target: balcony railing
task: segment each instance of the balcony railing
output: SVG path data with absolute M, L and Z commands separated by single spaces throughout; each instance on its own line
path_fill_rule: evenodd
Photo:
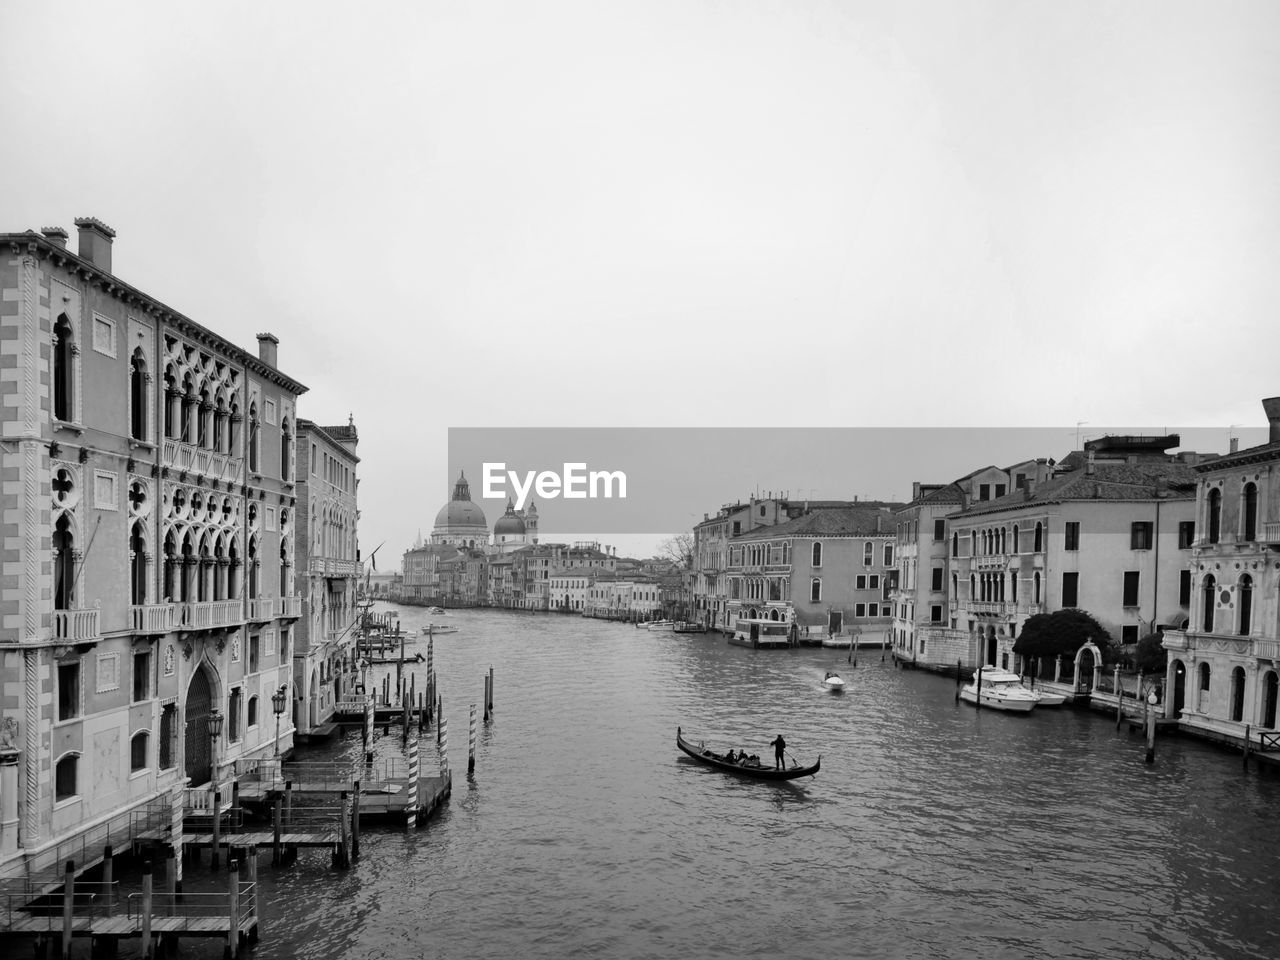
M 1259 659 L 1268 659 L 1274 661 L 1280 661 L 1280 641 L 1276 640 L 1253 640 L 1253 646 L 1252 655 Z
M 179 620 L 181 628 L 190 629 L 210 629 L 238 625 L 244 621 L 241 599 L 184 603 L 179 605 Z
M 246 616 L 249 621 L 260 622 L 265 622 L 274 618 L 274 598 L 254 598 L 246 600 Z
M 1004 613 L 1007 605 L 1004 601 L 971 601 L 969 605 L 970 610 L 975 613 L 980 613 L 999 614 Z
M 984 555 L 974 558 L 974 565 L 979 570 L 1001 569 L 1007 566 L 1009 557 L 1000 553 L 999 555 Z
M 1260 539 L 1267 544 L 1280 544 L 1280 521 L 1272 521 L 1261 524 L 1261 535 Z
M 99 626 L 100 611 L 97 607 L 85 609 L 57 610 L 53 611 L 53 637 L 58 640 L 74 642 L 98 639 L 100 635 Z
M 179 620 L 177 606 L 172 603 L 137 605 L 130 607 L 133 632 L 160 634 L 169 632 L 178 628 Z
M 358 574 L 356 561 L 349 559 L 345 559 L 318 557 L 312 557 L 309 566 L 310 573 L 317 576 L 336 577 L 352 577 Z
M 301 615 L 301 598 L 294 596 L 276 598 L 276 616 L 283 618 L 299 618 Z
M 233 484 L 244 483 L 244 465 L 241 459 L 195 446 L 181 441 L 165 439 L 163 450 L 163 466 L 171 468 L 198 473 L 213 479 L 226 481 Z

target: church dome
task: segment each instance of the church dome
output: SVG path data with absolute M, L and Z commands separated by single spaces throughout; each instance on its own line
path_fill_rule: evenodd
M 452 499 L 441 508 L 436 517 L 433 535 L 465 534 L 487 536 L 488 532 L 487 520 L 481 507 L 470 499 L 469 485 L 462 474 L 455 485 Z
M 494 524 L 494 536 L 523 536 L 526 532 L 526 526 L 524 521 L 515 511 L 511 500 L 509 498 L 506 513 Z

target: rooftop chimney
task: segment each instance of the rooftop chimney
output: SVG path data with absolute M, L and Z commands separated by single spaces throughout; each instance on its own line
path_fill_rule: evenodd
M 279 339 L 270 333 L 261 333 L 256 336 L 259 344 L 259 359 L 271 368 L 277 368 L 277 351 Z
M 1093 449 L 1092 448 L 1088 450 L 1085 472 L 1086 476 L 1093 476 L 1095 472 L 1095 458 Z
M 1229 441 L 1229 453 L 1234 454 L 1238 452 L 1239 448 L 1239 438 L 1232 436 Z
M 921 493 L 921 482 L 917 481 L 913 481 L 912 500 L 919 500 Z
M 69 236 L 69 233 L 64 228 L 56 227 L 45 227 L 41 228 L 42 235 L 51 242 L 65 250 Z
M 78 255 L 107 273 L 112 273 L 112 242 L 116 233 L 95 217 L 76 218 L 74 222 L 78 229 Z
M 1280 397 L 1273 397 L 1262 400 L 1264 410 L 1269 422 L 1269 443 L 1280 442 Z
M 1029 500 L 1033 499 L 1036 483 L 1035 477 L 1028 477 L 1024 484 L 1024 499 Z

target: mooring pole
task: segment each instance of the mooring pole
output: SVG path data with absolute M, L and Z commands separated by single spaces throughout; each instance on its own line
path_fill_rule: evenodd
M 1145 761 L 1153 764 L 1155 753 L 1156 718 L 1154 708 L 1156 700 L 1156 694 L 1154 690 L 1147 696 L 1146 705 L 1147 747 Z
M 962 662 L 958 657 L 956 668 L 956 682 L 955 701 L 959 703 L 960 697 L 960 693 L 962 682 L 961 678 Z
M 142 872 L 141 936 L 142 956 L 149 959 L 153 956 L 152 922 L 153 914 L 153 885 L 152 862 L 148 860 L 143 863 Z
M 73 915 L 75 888 L 75 878 L 74 861 L 68 860 L 65 865 L 64 874 L 64 884 L 61 953 L 63 960 L 70 960 L 71 956 L 73 925 Z
M 475 704 L 470 704 L 469 732 L 469 740 L 468 775 L 474 774 L 477 736 L 477 708 Z

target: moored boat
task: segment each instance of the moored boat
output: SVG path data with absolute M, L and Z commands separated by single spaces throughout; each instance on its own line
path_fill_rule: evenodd
M 667 632 L 674 631 L 676 626 L 676 622 L 668 619 L 661 619 L 659 620 L 648 621 L 645 625 L 648 630 L 653 631 L 662 631 Z
M 431 623 L 421 628 L 422 635 L 436 636 L 446 634 L 450 634 L 458 632 L 457 626 L 444 625 Z
M 674 627 L 674 633 L 704 633 L 708 631 L 704 624 L 694 621 L 678 621 Z
M 1021 685 L 1021 678 L 1012 672 L 993 666 L 980 666 L 968 685 L 961 688 L 959 696 L 962 701 L 984 707 L 1018 713 L 1029 713 L 1038 703 L 1038 695 Z
M 821 756 L 812 765 L 804 766 L 794 765 L 785 769 L 781 769 L 761 763 L 758 757 L 752 756 L 744 762 L 727 760 L 725 755 L 718 754 L 708 749 L 702 741 L 695 743 L 683 737 L 682 730 L 678 726 L 677 733 L 677 746 L 685 753 L 697 761 L 727 773 L 754 779 L 783 781 L 814 775 L 820 770 Z
M 728 640 L 730 644 L 752 648 L 785 648 L 791 645 L 790 626 L 787 622 L 771 620 L 743 618 L 736 620 L 734 632 Z

